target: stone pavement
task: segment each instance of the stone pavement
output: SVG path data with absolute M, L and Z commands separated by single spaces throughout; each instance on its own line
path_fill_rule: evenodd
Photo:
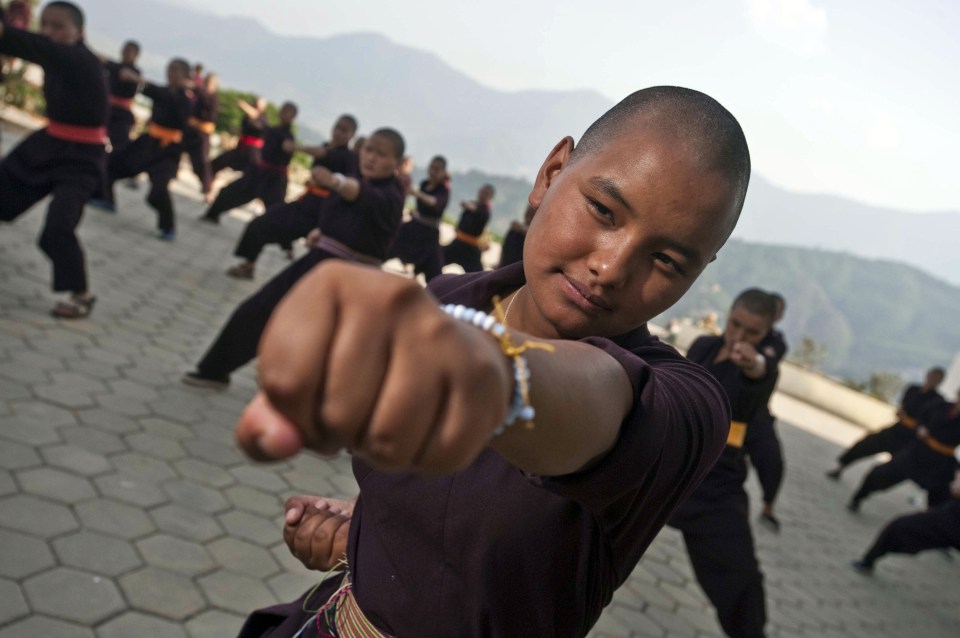
M 34 245 L 44 211 L 39 208 L 0 229 L 0 637 L 218 637 L 235 635 L 245 613 L 256 607 L 294 598 L 316 580 L 288 555 L 280 534 L 283 499 L 294 492 L 352 496 L 357 490 L 346 459 L 324 460 L 305 454 L 289 462 L 263 466 L 250 463 L 237 451 L 230 435 L 235 419 L 256 388 L 250 367 L 239 373 L 228 392 L 199 391 L 178 382 L 206 347 L 232 308 L 258 285 L 224 277 L 241 224 L 230 217 L 219 228 L 197 223 L 201 203 L 178 195 L 179 237 L 172 245 L 154 239 L 154 218 L 138 194 L 118 185 L 119 215 L 89 209 L 81 229 L 98 304 L 88 321 L 62 322 L 50 318 L 49 266 Z M 932 638 L 960 635 L 960 610 L 956 604 L 960 565 L 938 553 L 884 560 L 873 578 L 860 577 L 847 568 L 887 519 L 913 508 L 906 499 L 917 492 L 906 486 L 867 502 L 860 516 L 849 515 L 842 506 L 866 465 L 855 470 L 838 486 L 822 476 L 839 446 L 799 428 L 782 425 L 790 472 L 781 498 L 782 536 L 756 530 L 761 562 L 767 578 L 771 636 L 920 636 Z M 718 625 L 693 578 L 678 533 L 665 530 L 592 632 L 596 636 L 718 636 Z M 267 249 L 257 283 L 285 264 L 278 249 Z

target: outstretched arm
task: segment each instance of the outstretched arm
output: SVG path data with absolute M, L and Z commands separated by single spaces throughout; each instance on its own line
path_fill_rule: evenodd
M 429 474 L 459 471 L 490 445 L 509 461 L 529 474 L 564 475 L 582 469 L 614 446 L 621 425 L 633 404 L 633 388 L 623 366 L 601 349 L 576 341 L 554 341 L 555 352 L 531 350 L 526 354 L 532 374 L 530 399 L 536 410 L 535 428 L 528 429 L 518 424 L 491 440 L 492 433 L 504 422 L 514 390 L 514 372 L 498 341 L 482 330 L 443 314 L 435 299 L 414 282 L 372 269 L 332 261 L 315 269 L 296 286 L 276 310 L 261 342 L 259 369 L 262 391 L 242 415 L 237 431 L 238 442 L 253 458 L 284 459 L 305 447 L 327 454 L 346 449 L 382 469 L 409 469 Z

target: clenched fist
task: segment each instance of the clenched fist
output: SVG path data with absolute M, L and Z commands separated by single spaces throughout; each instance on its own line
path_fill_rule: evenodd
M 237 428 L 238 443 L 255 459 L 284 459 L 305 447 L 328 455 L 346 449 L 381 469 L 410 469 L 426 473 L 449 473 L 466 467 L 488 444 L 492 432 L 504 421 L 513 389 L 512 367 L 494 338 L 475 327 L 453 319 L 441 311 L 436 300 L 413 281 L 366 267 L 332 260 L 317 267 L 297 284 L 275 311 L 260 343 L 259 375 L 262 391 L 243 414 Z

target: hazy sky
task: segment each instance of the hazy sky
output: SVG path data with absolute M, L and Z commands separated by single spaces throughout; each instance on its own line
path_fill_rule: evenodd
M 484 2 L 368 0 L 350 3 L 323 0 L 168 0 L 196 10 L 253 17 L 278 33 L 319 36 L 363 31 L 383 33 L 394 41 L 436 53 L 456 69 L 497 90 L 592 88 L 616 100 L 636 88 L 658 84 L 677 84 L 699 89 L 716 97 L 739 118 L 747 134 L 756 171 L 788 189 L 846 195 L 867 202 L 911 210 L 960 210 L 960 84 L 957 79 L 960 66 L 960 2 L 953 0 L 723 0 L 657 0 L 488 0 Z

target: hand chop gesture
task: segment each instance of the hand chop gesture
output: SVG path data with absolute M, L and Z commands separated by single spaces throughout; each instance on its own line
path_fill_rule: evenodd
M 448 317 L 439 309 L 437 301 L 414 282 L 366 267 L 331 261 L 317 267 L 290 292 L 274 313 L 260 343 L 259 374 L 262 390 L 243 413 L 237 428 L 237 441 L 251 457 L 262 459 L 286 459 L 304 447 L 327 455 L 346 449 L 382 469 L 411 469 L 427 473 L 447 473 L 466 467 L 488 444 L 492 433 L 506 418 L 513 385 L 511 364 L 494 338 L 472 326 Z

